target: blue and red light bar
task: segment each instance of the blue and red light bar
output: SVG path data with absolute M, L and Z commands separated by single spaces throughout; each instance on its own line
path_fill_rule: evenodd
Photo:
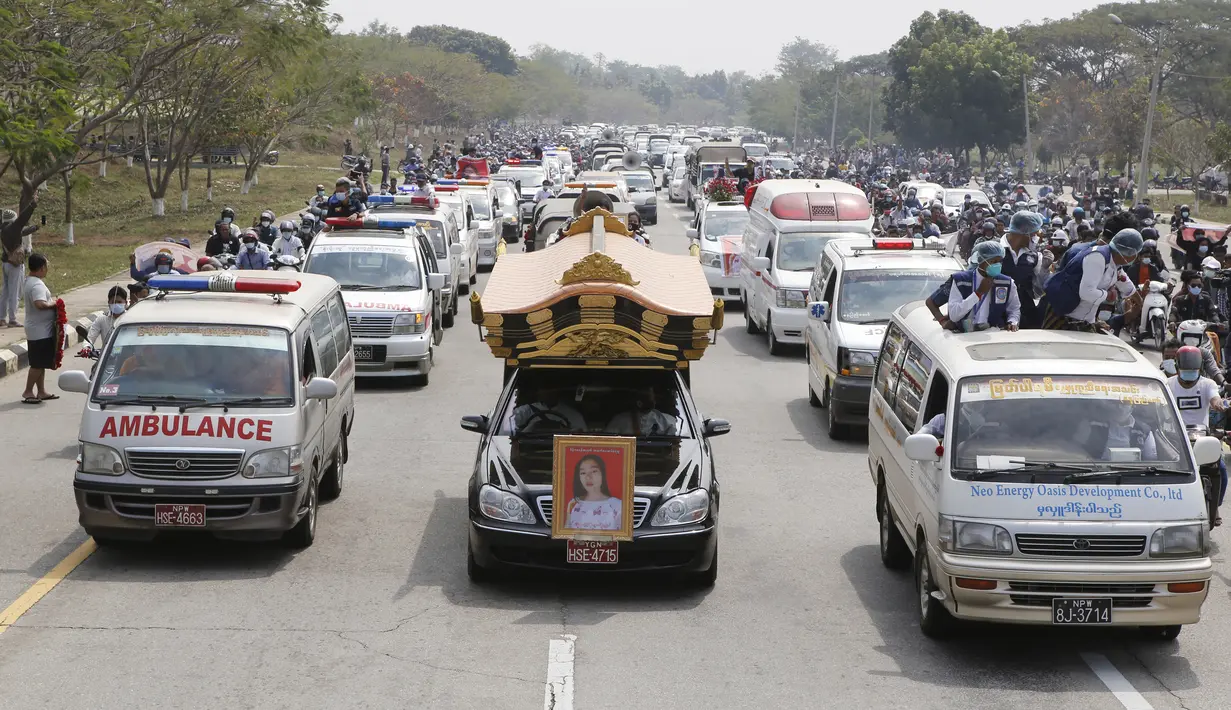
M 439 207 L 439 201 L 433 196 L 422 194 L 417 195 L 413 193 L 408 194 L 388 195 L 375 195 L 369 196 L 367 201 L 369 205 L 404 205 L 412 207 L 435 210 Z
M 335 229 L 408 229 L 416 226 L 418 220 L 412 219 L 384 217 L 364 214 L 350 217 L 341 217 L 325 218 L 325 224 Z
M 207 276 L 202 274 L 180 275 L 164 275 L 151 277 L 147 283 L 150 288 L 166 291 L 282 294 L 295 292 L 302 286 L 299 280 L 282 280 L 245 276 L 240 272 L 223 271 L 213 273 Z
M 505 161 L 505 165 L 522 166 L 541 166 L 542 162 L 541 160 L 528 159 L 510 158 Z

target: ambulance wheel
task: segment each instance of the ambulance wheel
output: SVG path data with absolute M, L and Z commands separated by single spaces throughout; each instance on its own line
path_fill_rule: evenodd
M 97 547 L 104 548 L 113 548 L 122 547 L 132 542 L 124 538 L 91 532 L 88 528 L 86 532 L 94 541 Z
M 340 442 L 334 458 L 334 462 L 330 469 L 326 471 L 325 475 L 320 483 L 320 498 L 324 501 L 336 500 L 341 494 L 343 485 L 345 461 L 345 444 Z M 346 437 L 343 432 L 343 442 Z
M 810 406 L 817 408 L 822 408 L 822 402 L 813 389 L 809 381 L 807 385 L 808 393 L 808 398 Z
M 761 331 L 755 322 L 751 313 L 751 309 L 746 307 L 745 307 L 744 312 L 746 324 L 746 332 L 750 334 L 759 334 Z
M 495 574 L 490 570 L 479 565 L 475 559 L 473 551 L 468 544 L 467 555 L 467 575 L 470 581 L 475 584 L 483 584 L 491 582 L 495 579 Z
M 946 638 L 953 630 L 954 620 L 942 602 L 931 595 L 939 590 L 934 582 L 927 552 L 926 542 L 921 535 L 916 549 L 914 569 L 915 584 L 918 596 L 918 604 L 919 626 L 924 635 L 937 640 Z
M 891 507 L 888 502 L 887 493 L 882 479 L 877 488 L 877 515 L 880 531 L 879 540 L 880 556 L 883 564 L 887 569 L 900 570 L 910 567 L 911 557 L 910 552 L 895 523 Z
M 774 356 L 779 356 L 783 355 L 786 348 L 777 339 L 772 326 L 772 317 L 767 317 L 765 330 L 767 335 L 767 341 L 769 353 Z
M 458 287 L 458 294 L 468 294 L 470 290 L 469 284 L 460 284 Z
M 299 522 L 284 535 L 284 541 L 287 546 L 298 549 L 303 549 L 311 546 L 314 542 L 316 529 L 318 502 L 318 483 L 312 482 L 308 487 L 306 504 L 307 510 Z
M 1170 625 L 1168 626 L 1145 626 L 1139 627 L 1139 632 L 1141 636 L 1147 640 L 1162 642 L 1171 641 L 1177 638 L 1182 629 L 1182 625 Z
M 473 265 L 469 277 L 469 282 L 472 286 L 477 283 L 477 274 L 478 270 L 477 266 Z
M 450 312 L 451 315 L 456 316 L 458 312 L 458 302 L 460 300 L 455 290 L 454 295 L 451 303 Z

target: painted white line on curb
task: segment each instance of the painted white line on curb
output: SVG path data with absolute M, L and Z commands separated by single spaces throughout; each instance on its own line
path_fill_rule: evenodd
M 1111 662 L 1105 655 L 1094 653 L 1080 653 L 1082 658 L 1095 674 L 1112 693 L 1126 710 L 1154 710 L 1153 706 L 1134 688 L 1128 680 Z
M 545 689 L 544 710 L 573 710 L 574 690 L 574 658 L 576 635 L 566 634 L 559 638 L 550 640 L 547 675 Z

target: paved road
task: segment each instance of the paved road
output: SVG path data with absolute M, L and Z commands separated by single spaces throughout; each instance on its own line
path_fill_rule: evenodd
M 717 586 L 710 592 L 681 591 L 665 580 L 611 581 L 546 579 L 475 588 L 465 575 L 466 483 L 478 439 L 456 426 L 460 415 L 487 412 L 500 389 L 500 366 L 468 324 L 448 332 L 430 387 L 362 386 L 344 496 L 321 510 L 317 543 L 306 552 L 204 541 L 96 552 L 0 636 L 0 707 L 71 707 L 542 708 L 551 641 L 575 635 L 575 707 L 583 710 L 657 708 L 1035 708 L 1093 710 L 1225 707 L 1231 692 L 1225 643 L 1231 578 L 1216 575 L 1203 624 L 1186 629 L 1176 644 L 1141 644 L 1132 632 L 1067 633 L 1048 629 L 978 627 L 948 644 L 929 642 L 916 629 L 911 581 L 881 567 L 864 443 L 835 444 L 825 436 L 820 414 L 807 404 L 802 356 L 772 358 L 735 311 L 694 373 L 695 398 L 706 415 L 731 419 L 734 432 L 714 442 L 723 489 L 722 568 Z M 36 409 L 18 404 L 19 384 L 0 380 L 0 407 L 7 461 L 0 469 L 0 608 L 8 605 L 86 539 L 76 522 L 71 482 L 80 399 L 70 395 Z M 684 253 L 682 209 L 664 206 L 659 226 L 651 228 L 656 248 Z M 1141 693 L 1118 700 L 1107 685 Z

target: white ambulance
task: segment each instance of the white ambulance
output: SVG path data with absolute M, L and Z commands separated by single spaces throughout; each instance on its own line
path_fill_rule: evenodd
M 318 501 L 337 498 L 342 488 L 348 436 L 354 423 L 354 361 L 344 305 L 337 283 L 323 275 L 227 271 L 209 275 L 155 276 L 149 282 L 156 295 L 134 305 L 117 325 L 92 375 L 70 370 L 59 375 L 59 388 L 88 395 L 79 430 L 79 461 L 73 482 L 81 526 L 101 545 L 129 539 L 147 540 L 164 531 L 202 531 L 227 538 L 283 538 L 290 546 L 311 546 L 316 532 Z

